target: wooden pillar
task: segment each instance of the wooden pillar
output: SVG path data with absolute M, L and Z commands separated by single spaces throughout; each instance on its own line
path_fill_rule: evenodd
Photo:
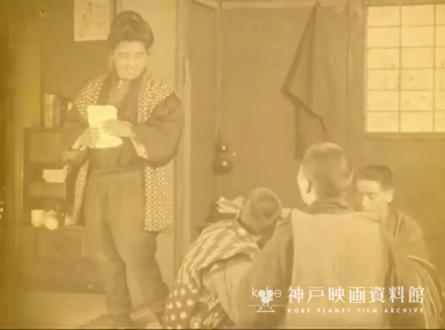
M 177 274 L 181 265 L 187 249 L 192 240 L 193 224 L 191 217 L 191 134 L 191 81 L 186 42 L 188 18 L 187 13 L 187 1 L 179 0 L 176 3 L 177 7 L 176 12 L 177 21 L 176 26 L 176 90 L 181 100 L 184 111 L 184 127 L 183 134 L 175 162 L 175 218 L 174 229 L 175 233 L 174 248 L 174 273 Z
M 40 122 L 40 115 L 40 1 L 23 0 L 7 1 L 5 12 L 7 16 L 9 45 L 7 81 L 7 99 L 5 108 L 6 114 L 6 173 L 5 229 L 8 251 L 7 270 L 8 302 L 7 307 L 8 327 L 14 326 L 16 308 L 18 304 L 18 285 L 19 265 L 17 261 L 20 244 L 19 235 L 22 204 L 22 188 L 21 184 L 23 151 L 23 128 Z
M 348 32 L 349 36 L 348 45 L 348 67 L 347 100 L 346 131 L 346 150 L 355 168 L 359 167 L 362 162 L 363 139 L 364 131 L 364 107 L 365 47 L 365 11 L 364 0 L 350 0 L 348 7 L 349 14 L 348 23 Z

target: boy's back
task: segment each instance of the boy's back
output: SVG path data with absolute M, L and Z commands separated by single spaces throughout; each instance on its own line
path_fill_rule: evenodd
M 294 309 L 310 308 L 310 313 L 291 313 L 287 315 L 287 326 L 310 327 L 381 327 L 386 325 L 386 318 L 383 312 L 384 291 L 388 290 L 386 283 L 390 270 L 389 249 L 380 224 L 375 217 L 367 213 L 307 214 L 294 210 L 292 218 L 294 241 L 294 264 L 292 282 L 292 289 L 301 288 L 304 292 L 300 302 L 294 300 L 289 304 L 289 308 Z M 366 313 L 368 308 L 373 313 Z

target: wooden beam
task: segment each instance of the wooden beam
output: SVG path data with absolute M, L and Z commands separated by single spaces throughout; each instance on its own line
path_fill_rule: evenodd
M 428 5 L 441 4 L 445 4 L 445 0 L 365 0 L 365 5 L 368 6 L 385 6 L 404 5 Z
M 217 0 L 194 0 L 198 3 L 205 6 L 215 9 L 217 8 Z
M 6 35 L 6 42 L 0 56 L 2 61 L 2 71 L 3 78 L 6 83 L 6 96 L 3 111 L 4 111 L 6 131 L 5 134 L 5 152 L 0 159 L 5 163 L 5 186 L 6 190 L 2 228 L 3 229 L 2 238 L 3 250 L 9 253 L 3 253 L 1 257 L 3 278 L 1 284 L 1 292 L 7 303 L 1 305 L 0 316 L 0 326 L 12 328 L 17 325 L 14 322 L 17 292 L 16 279 L 18 276 L 17 255 L 15 249 L 16 243 L 15 226 L 18 210 L 16 203 L 17 177 L 16 179 L 17 164 L 21 160 L 17 158 L 16 141 L 17 130 L 15 123 L 18 109 L 14 109 L 15 92 L 17 89 L 15 73 L 17 67 L 16 58 L 16 50 L 10 46 L 15 47 L 20 35 L 20 30 L 23 30 L 23 17 L 26 7 L 20 12 L 20 1 L 5 1 L 1 3 L 0 17 L 1 23 Z
M 319 2 L 320 5 L 324 7 L 332 7 L 345 6 L 348 4 L 348 0 L 223 0 L 222 3 L 222 9 L 225 10 L 248 9 L 281 9 L 304 8 L 310 8 L 314 6 Z
M 353 164 L 354 168 L 361 166 L 362 161 L 364 134 L 364 108 L 365 104 L 364 99 L 365 60 L 365 8 L 363 0 L 354 0 L 349 2 L 348 13 L 348 33 L 349 37 L 348 44 L 348 65 L 347 98 L 346 133 L 346 150 Z
M 222 43 L 223 37 L 222 39 L 223 29 L 222 24 L 223 0 L 217 0 L 216 17 L 216 23 L 215 27 L 216 31 L 216 102 L 215 106 L 216 112 L 215 140 L 217 142 L 218 136 L 223 130 L 223 115 L 222 92 L 222 68 L 223 62 Z M 224 181 L 221 176 L 216 175 L 216 182 L 217 196 L 221 196 L 223 192 L 222 191 Z
M 122 5 L 122 0 L 114 0 L 113 5 L 113 13 L 114 11 L 113 19 L 114 17 L 115 16 L 122 11 L 123 6 Z
M 398 133 L 400 132 L 392 133 L 366 133 L 365 138 L 366 141 L 418 141 L 416 142 L 423 141 L 445 141 L 445 133 L 431 132 L 433 133 Z
M 231 10 L 254 9 L 276 9 L 309 8 L 315 6 L 319 2 L 321 6 L 326 7 L 330 7 L 347 6 L 349 1 L 350 0 L 221 0 L 221 6 L 223 10 Z M 194 0 L 197 2 L 208 7 L 216 9 L 218 6 L 218 0 Z

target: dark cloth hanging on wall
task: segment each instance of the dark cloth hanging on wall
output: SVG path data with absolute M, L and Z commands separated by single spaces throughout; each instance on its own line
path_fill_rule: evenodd
M 346 66 L 347 46 L 347 17 L 345 8 L 322 7 L 316 4 L 310 13 L 307 25 L 302 35 L 290 69 L 287 75 L 282 91 L 295 108 L 296 124 L 296 158 L 301 159 L 307 147 L 315 143 L 326 142 L 334 142 L 342 145 L 339 121 L 342 116 L 345 106 L 336 94 L 342 94 L 342 83 L 346 81 L 347 70 Z M 331 119 L 335 115 L 335 120 Z

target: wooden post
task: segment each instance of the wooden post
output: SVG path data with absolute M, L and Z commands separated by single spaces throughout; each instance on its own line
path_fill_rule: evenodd
M 329 7 L 346 6 L 349 0 L 221 0 L 194 0 L 203 5 L 216 9 L 220 6 L 222 10 L 231 10 L 254 9 L 278 9 L 301 8 L 310 8 L 314 6 L 318 1 L 321 7 Z
M 176 276 L 180 268 L 187 248 L 191 244 L 192 232 L 191 207 L 191 102 L 191 81 L 187 57 L 186 44 L 187 28 L 187 8 L 186 1 L 182 0 L 176 0 L 176 70 L 176 90 L 181 100 L 184 111 L 184 128 L 181 142 L 175 162 L 174 187 L 175 192 L 174 219 L 174 271 Z
M 216 105 L 215 103 L 216 115 L 215 142 L 218 138 L 218 134 L 220 134 L 223 125 L 222 120 L 223 115 L 222 114 L 222 73 L 222 22 L 223 0 L 217 0 L 216 7 L 216 27 L 215 25 L 216 33 Z M 223 191 L 223 180 L 220 176 L 216 176 L 216 180 L 217 196 L 221 196 Z
M 361 165 L 362 158 L 364 127 L 364 94 L 365 62 L 365 8 L 363 0 L 350 0 L 348 8 L 348 33 L 349 37 L 348 44 L 348 65 L 347 98 L 346 133 L 346 150 L 353 164 L 354 168 Z

